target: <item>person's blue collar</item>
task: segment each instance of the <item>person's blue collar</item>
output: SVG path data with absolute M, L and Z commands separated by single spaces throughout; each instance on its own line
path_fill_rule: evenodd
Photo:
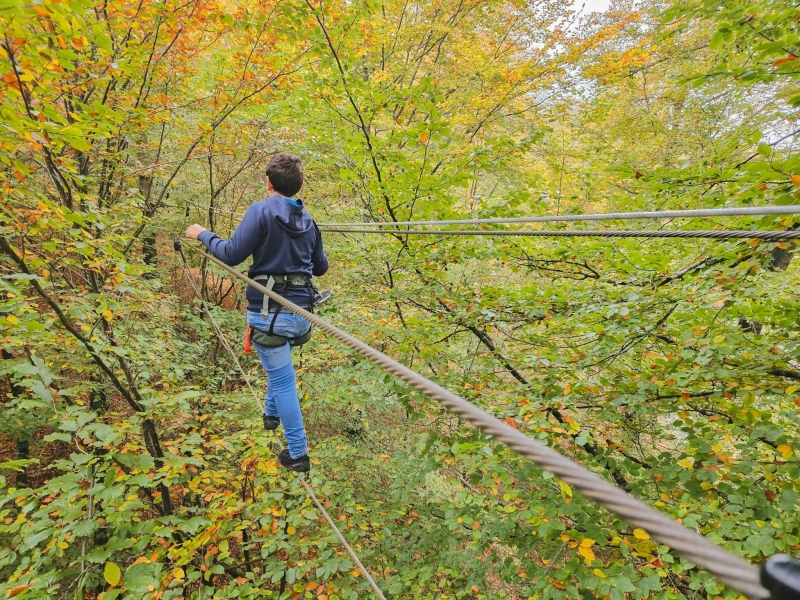
M 283 198 L 286 202 L 295 206 L 302 207 L 303 205 L 303 201 L 299 199 L 294 199 L 285 197 L 279 194 L 275 194 L 269 198 Z

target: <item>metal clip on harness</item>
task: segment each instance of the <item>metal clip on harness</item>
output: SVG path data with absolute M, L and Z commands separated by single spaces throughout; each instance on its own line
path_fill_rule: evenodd
M 777 554 L 769 557 L 761 566 L 760 573 L 761 584 L 770 592 L 770 600 L 800 600 L 800 561 L 785 554 Z

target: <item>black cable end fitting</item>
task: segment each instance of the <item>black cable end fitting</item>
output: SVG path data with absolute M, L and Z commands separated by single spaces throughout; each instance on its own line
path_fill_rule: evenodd
M 181 242 L 179 239 L 175 238 L 174 241 L 174 250 L 177 252 L 181 252 L 182 248 Z
M 771 556 L 761 565 L 760 572 L 761 583 L 770 593 L 770 600 L 800 600 L 800 560 L 785 554 L 776 554 Z

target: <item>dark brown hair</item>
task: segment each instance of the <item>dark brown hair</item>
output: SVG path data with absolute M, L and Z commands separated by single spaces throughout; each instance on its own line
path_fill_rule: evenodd
M 297 156 L 290 153 L 281 152 L 272 156 L 266 168 L 266 175 L 269 179 L 275 191 L 284 196 L 291 198 L 301 189 L 303 182 L 303 172 L 301 159 Z

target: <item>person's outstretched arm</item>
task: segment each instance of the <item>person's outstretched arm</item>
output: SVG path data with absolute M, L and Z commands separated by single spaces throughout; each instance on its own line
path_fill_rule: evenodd
M 263 231 L 257 210 L 251 204 L 240 223 L 229 240 L 223 240 L 215 233 L 211 232 L 196 224 L 189 227 L 186 232 L 186 236 L 199 241 L 218 259 L 230 266 L 235 266 L 241 263 L 251 255 L 263 237 Z
M 313 253 L 312 254 L 312 274 L 318 277 L 324 275 L 327 271 L 329 267 L 329 263 L 324 251 L 321 233 L 315 222 L 314 226 L 316 235 L 316 241 Z

